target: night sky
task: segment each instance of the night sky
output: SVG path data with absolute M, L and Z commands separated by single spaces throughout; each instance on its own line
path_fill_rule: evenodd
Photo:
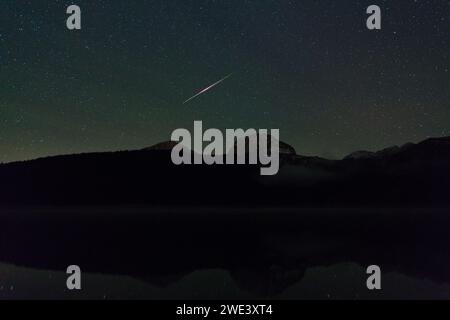
M 175 128 L 192 128 L 194 120 L 203 120 L 204 127 L 231 128 L 279 128 L 281 140 L 293 145 L 299 154 L 339 158 L 358 149 L 376 150 L 396 144 L 419 141 L 431 136 L 450 136 L 450 0 L 372 0 L 368 1 L 304 0 L 287 1 L 259 0 L 190 1 L 186 0 L 114 0 L 34 1 L 1 0 L 0 11 L 0 163 L 59 154 L 143 148 L 168 139 Z M 82 12 L 82 31 L 69 31 L 66 27 L 66 8 L 71 4 L 80 5 Z M 382 8 L 382 31 L 369 31 L 366 27 L 366 8 L 373 3 Z M 230 73 L 234 74 L 211 90 L 186 104 L 182 102 Z

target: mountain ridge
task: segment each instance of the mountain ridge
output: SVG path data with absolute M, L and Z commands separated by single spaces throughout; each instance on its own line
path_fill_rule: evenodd
M 431 137 L 423 140 L 417 143 L 408 142 L 400 146 L 395 145 L 381 149 L 377 151 L 359 150 L 350 153 L 340 159 L 331 159 L 326 157 L 315 155 L 303 155 L 296 153 L 296 149 L 289 144 L 280 140 L 280 146 L 294 150 L 296 158 L 315 159 L 329 161 L 338 161 L 361 158 L 357 156 L 360 154 L 368 156 L 362 158 L 370 158 L 373 156 L 381 155 L 391 150 L 403 150 L 407 147 L 438 142 L 440 143 L 444 142 L 450 145 L 450 137 L 444 136 L 446 137 Z M 18 160 L 6 162 L 0 162 L 0 166 L 12 164 L 23 163 L 39 160 L 53 158 L 58 158 L 82 155 L 116 154 L 118 153 L 142 151 L 167 151 L 174 147 L 178 142 L 168 140 L 166 141 L 159 142 L 150 146 L 137 149 L 128 149 L 109 151 L 104 151 L 84 152 L 42 156 L 24 160 Z
M 409 144 L 405 147 L 382 151 L 373 156 L 362 158 L 345 158 L 341 160 L 330 160 L 318 157 L 310 157 L 289 153 L 280 154 L 280 170 L 277 176 L 260 177 L 260 165 L 174 165 L 171 160 L 170 144 L 162 144 L 139 150 L 63 155 L 0 165 L 0 205 L 44 204 L 49 205 L 99 204 L 188 205 L 240 205 L 263 206 L 275 205 L 290 206 L 419 206 L 446 206 L 450 204 L 450 137 L 426 139 L 416 144 Z

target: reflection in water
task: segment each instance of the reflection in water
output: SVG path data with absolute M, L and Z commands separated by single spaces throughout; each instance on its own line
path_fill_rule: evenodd
M 114 276 L 94 274 L 83 274 L 82 283 L 83 287 L 81 291 L 69 292 L 65 287 L 66 276 L 64 272 L 33 270 L 0 263 L 0 299 L 245 299 L 266 298 L 241 290 L 226 270 L 208 270 L 196 271 L 165 287 L 158 287 L 141 280 L 134 279 L 127 276 Z M 353 263 L 344 263 L 328 267 L 321 267 L 311 268 L 306 271 L 303 279 L 289 287 L 283 292 L 270 298 L 281 299 L 450 299 L 450 284 L 444 284 L 440 285 L 428 280 L 416 279 L 396 273 L 389 273 L 383 276 L 381 292 L 371 292 L 365 288 L 365 269 Z
M 335 209 L 273 208 L 259 209 L 237 208 L 91 208 L 18 208 L 0 211 L 0 261 L 4 263 L 0 269 L 0 294 L 2 298 L 136 298 L 140 299 L 189 298 L 284 298 L 288 299 L 373 298 L 449 298 L 450 270 L 449 231 L 450 215 L 447 209 Z M 73 264 L 79 265 L 83 272 L 83 291 L 78 293 L 65 291 L 66 267 Z M 378 264 L 383 271 L 382 292 L 367 292 L 365 267 L 372 264 Z M 44 270 L 61 270 L 60 274 Z

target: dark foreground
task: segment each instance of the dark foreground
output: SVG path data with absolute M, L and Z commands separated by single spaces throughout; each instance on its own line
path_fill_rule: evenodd
M 285 298 L 289 299 L 378 298 L 384 299 L 415 298 L 450 299 L 450 209 L 307 209 L 191 208 L 105 207 L 37 208 L 0 208 L 0 298 L 143 298 L 147 299 L 228 298 Z M 74 264 L 79 265 L 83 272 L 83 291 L 75 293 L 65 290 L 66 267 Z M 374 292 L 367 291 L 365 267 L 374 264 L 379 265 L 383 271 L 382 291 Z

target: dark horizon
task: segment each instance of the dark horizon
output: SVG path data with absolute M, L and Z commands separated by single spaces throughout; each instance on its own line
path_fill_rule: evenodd
M 75 153 L 71 153 L 51 154 L 39 156 L 32 158 L 8 161 L 0 161 L 0 165 L 5 164 L 30 161 L 47 158 L 62 156 L 66 156 L 86 154 L 95 153 L 113 153 L 118 152 L 137 151 L 152 147 L 160 143 L 166 142 L 170 140 L 158 141 L 153 144 L 135 148 L 133 149 L 104 150 L 83 151 Z M 431 136 L 425 138 L 418 141 L 408 141 L 400 144 L 396 144 L 388 145 L 379 149 L 360 149 L 352 151 L 346 154 L 339 158 L 335 158 L 325 157 L 320 155 L 314 154 L 309 154 L 299 153 L 297 148 L 288 142 L 281 139 L 280 140 L 290 145 L 295 148 L 297 156 L 313 157 L 317 157 L 329 160 L 341 160 L 350 155 L 356 152 L 362 151 L 373 152 L 381 151 L 393 147 L 401 147 L 410 143 L 416 144 L 425 141 L 429 139 L 441 139 L 450 138 L 450 136 L 443 136 L 439 137 L 435 136 Z

